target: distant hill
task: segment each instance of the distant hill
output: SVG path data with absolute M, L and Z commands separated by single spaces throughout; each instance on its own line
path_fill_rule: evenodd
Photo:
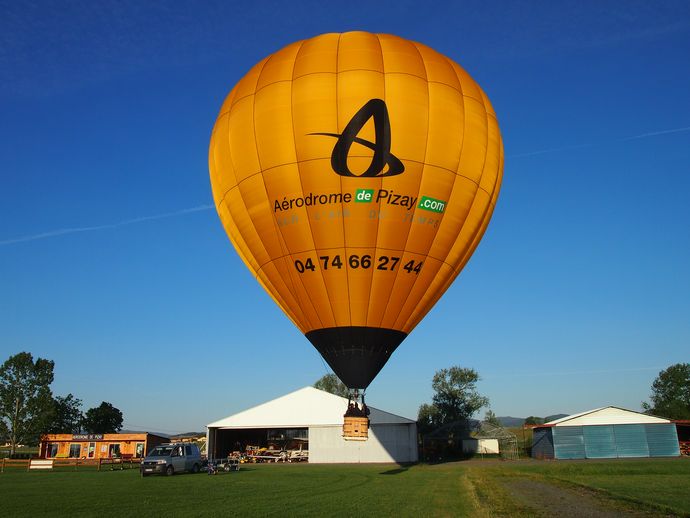
M 502 426 L 507 428 L 516 427 L 520 427 L 524 425 L 525 418 L 512 417 L 508 416 L 502 417 L 497 417 L 498 421 L 500 422 Z
M 180 439 L 190 437 L 206 436 L 206 432 L 189 432 L 185 433 L 179 434 L 169 436 L 172 439 Z
M 129 434 L 150 433 L 161 437 L 168 438 L 170 437 L 170 434 L 160 432 L 152 431 L 131 430 L 123 429 L 118 433 Z
M 497 418 L 503 427 L 510 428 L 520 427 L 524 425 L 526 418 L 522 418 L 507 416 L 498 417 Z M 548 422 L 565 417 L 571 414 L 555 414 L 544 417 L 544 422 Z
M 121 430 L 120 433 L 150 433 L 166 438 L 173 440 L 176 440 L 188 437 L 206 436 L 206 432 L 190 432 L 177 434 L 173 434 L 153 431 L 126 430 L 125 430 Z

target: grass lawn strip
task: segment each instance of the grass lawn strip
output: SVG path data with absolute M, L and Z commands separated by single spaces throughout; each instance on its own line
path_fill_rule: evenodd
M 557 462 L 522 464 L 514 464 L 512 469 L 501 469 L 497 475 L 504 476 L 511 474 L 529 476 L 538 480 L 560 484 L 564 486 L 582 488 L 623 506 L 654 514 L 670 514 L 690 517 L 690 459 L 676 458 L 678 459 L 627 459 L 621 460 Z
M 497 481 L 497 476 L 486 469 L 481 467 L 477 468 L 469 468 L 467 476 L 468 480 L 472 486 L 475 499 L 482 511 L 483 515 L 493 517 L 530 517 L 546 515 L 535 511 L 532 507 L 527 506 L 517 501 L 511 497 L 505 487 Z
M 525 461 L 513 462 L 488 461 L 406 466 L 386 465 L 247 465 L 239 472 L 209 476 L 204 474 L 141 478 L 137 469 L 99 472 L 92 468 L 63 468 L 52 471 L 34 472 L 13 468 L 0 475 L 0 492 L 3 502 L 3 515 L 15 517 L 63 515 L 108 517 L 113 516 L 225 516 L 232 514 L 275 516 L 419 516 L 535 516 L 535 509 L 515 499 L 503 482 L 518 479 L 528 479 L 551 485 L 558 484 L 569 491 L 587 492 L 606 502 L 614 502 L 618 509 L 669 513 L 690 516 L 690 459 L 663 460 L 550 462 Z
M 670 494 L 664 495 L 657 494 L 652 483 L 661 481 L 653 480 L 648 484 L 632 487 L 626 482 L 619 486 L 607 476 L 605 480 L 600 477 L 583 477 L 579 480 L 574 477 L 565 478 L 551 477 L 548 481 L 565 487 L 578 488 L 626 505 L 628 509 L 633 506 L 652 515 L 690 516 L 689 512 L 683 510 L 682 505 L 676 506 L 663 503 L 675 499 L 675 490 L 670 491 Z M 548 480 L 544 475 L 537 475 L 532 478 L 542 480 Z
M 658 511 L 652 513 L 611 500 L 594 491 L 577 486 L 555 483 L 551 480 L 541 480 L 537 477 L 525 476 L 521 477 L 503 477 L 502 482 L 513 498 L 528 505 L 534 509 L 539 510 L 547 516 L 558 516 L 562 518 L 578 518 L 582 517 L 595 518 L 603 518 L 634 517 L 640 518 L 659 515 Z
M 0 492 L 4 495 L 3 514 L 9 516 L 51 516 L 67 514 L 74 516 L 92 516 L 97 513 L 100 518 L 115 516 L 224 516 L 231 514 L 274 516 L 416 516 L 474 516 L 476 510 L 472 504 L 469 486 L 462 481 L 463 470 L 456 467 L 431 467 L 422 465 L 405 468 L 387 465 L 251 465 L 238 472 L 211 476 L 204 474 L 141 478 L 137 470 L 99 472 L 95 471 L 9 472 L 0 475 Z

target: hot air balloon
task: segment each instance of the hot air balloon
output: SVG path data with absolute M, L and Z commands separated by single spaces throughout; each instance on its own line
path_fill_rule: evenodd
M 460 273 L 483 236 L 497 201 L 503 170 L 503 147 L 495 113 L 484 91 L 457 63 L 424 45 L 391 35 L 352 32 L 321 35 L 289 45 L 256 64 L 231 90 L 220 109 L 210 140 L 209 167 L 215 205 L 226 232 L 240 257 L 266 291 L 320 353 L 339 378 L 351 389 L 352 398 L 345 421 L 347 435 L 366 435 L 366 430 L 354 433 L 347 418 L 366 418 L 363 394 L 385 363 Z M 362 406 L 356 406 L 361 392 Z

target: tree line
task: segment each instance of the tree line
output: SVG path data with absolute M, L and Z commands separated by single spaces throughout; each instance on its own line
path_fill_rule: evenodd
M 34 359 L 31 353 L 21 352 L 8 358 L 0 367 L 0 441 L 9 442 L 11 455 L 15 453 L 17 446 L 21 444 L 36 445 L 43 433 L 111 433 L 121 431 L 123 420 L 122 412 L 107 401 L 82 413 L 82 401 L 70 393 L 65 396 L 53 396 L 50 386 L 54 380 L 54 361 L 41 358 Z
M 431 403 L 424 403 L 419 408 L 417 421 L 419 433 L 425 434 L 451 423 L 470 419 L 483 407 L 487 408 L 483 422 L 496 426 L 501 426 L 497 417 L 489 407 L 489 399 L 478 392 L 476 385 L 481 378 L 475 369 L 453 366 L 436 372 L 432 380 L 432 388 L 434 392 Z M 645 413 L 671 419 L 690 419 L 690 363 L 677 363 L 661 371 L 652 383 L 650 401 L 641 403 L 642 408 Z M 315 383 L 313 387 L 344 397 L 348 397 L 348 388 L 332 373 L 324 376 Z M 546 419 L 529 415 L 524 424 L 543 424 Z
M 54 361 L 41 358 L 34 359 L 31 353 L 21 352 L 8 358 L 0 367 L 0 441 L 10 443 L 11 454 L 15 452 L 18 444 L 36 445 L 43 433 L 113 433 L 122 430 L 123 418 L 122 412 L 110 403 L 104 401 L 98 406 L 82 411 L 82 401 L 70 393 L 65 396 L 54 396 L 50 388 L 54 380 Z M 483 407 L 487 408 L 484 421 L 496 426 L 500 426 L 498 419 L 489 408 L 489 399 L 478 392 L 476 385 L 480 378 L 476 370 L 457 366 L 436 371 L 432 381 L 433 394 L 431 403 L 423 403 L 418 410 L 418 430 L 423 435 L 448 424 L 470 419 Z M 690 363 L 679 363 L 662 370 L 652 384 L 650 402 L 643 402 L 642 407 L 647 413 L 673 419 L 690 419 Z M 333 374 L 327 374 L 315 383 L 315 387 L 344 397 L 348 395 L 347 387 Z M 531 415 L 525 424 L 539 424 L 542 419 Z

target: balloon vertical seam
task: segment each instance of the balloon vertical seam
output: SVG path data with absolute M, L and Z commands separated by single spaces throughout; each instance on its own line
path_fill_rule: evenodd
M 338 41 L 336 47 L 336 53 L 335 57 L 336 63 L 335 101 L 336 105 L 335 109 L 336 117 L 336 131 L 340 131 L 338 103 L 339 96 L 338 85 L 338 81 L 340 70 L 339 64 L 340 48 L 342 37 L 342 32 L 338 36 Z M 342 218 L 343 240 L 343 247 L 346 256 L 347 252 L 347 237 L 344 218 Z M 347 295 L 347 299 L 349 302 L 350 296 L 349 276 L 346 271 L 345 279 L 346 279 Z M 349 325 L 352 326 L 352 314 L 350 304 L 347 304 L 348 318 Z M 339 176 L 340 191 L 342 192 L 342 177 Z M 343 208 L 342 202 L 340 207 Z
M 300 296 L 300 292 L 297 288 L 294 279 L 295 276 L 287 257 L 293 258 L 294 252 L 291 250 L 283 233 L 273 217 L 272 220 L 277 232 L 280 237 L 281 247 L 287 254 L 283 256 L 286 269 L 289 273 L 290 282 L 293 288 L 293 293 L 295 297 L 299 302 L 298 304 L 304 315 L 305 320 L 302 324 L 303 327 L 311 329 L 315 328 L 315 322 L 308 315 L 307 309 L 310 305 L 320 327 L 324 327 L 320 315 L 309 296 L 309 292 L 300 276 L 297 277 L 304 293 L 304 297 Z M 279 82 L 285 82 L 290 83 L 291 96 L 292 98 L 292 80 L 276 81 L 269 84 L 275 84 Z M 305 41 L 300 41 L 300 46 L 293 59 L 295 59 Z M 295 163 L 298 169 L 298 177 L 299 175 L 299 167 L 295 153 Z M 265 171 L 262 167 L 261 172 L 262 180 L 264 180 L 264 176 Z M 292 116 L 292 105 L 290 105 L 291 115 L 291 121 L 293 121 Z M 290 163 L 274 166 L 281 167 Z M 268 199 L 268 191 L 266 190 L 266 194 Z M 256 132 L 256 125 L 253 130 Z M 293 62 L 293 71 L 294 69 L 294 60 Z M 300 187 L 301 185 L 301 177 L 300 179 Z M 266 189 L 265 180 L 264 187 Z M 306 296 L 306 304 L 304 301 Z M 294 129 L 294 122 L 292 126 Z
M 381 314 L 380 322 L 369 322 L 369 309 L 371 305 L 371 294 L 374 284 L 374 277 L 377 271 L 373 270 L 369 286 L 369 296 L 367 302 L 366 320 L 365 321 L 366 325 L 381 327 L 386 311 L 395 283 L 391 284 L 390 290 L 388 294 L 388 300 Z M 381 41 L 381 35 L 376 33 L 376 39 L 379 45 L 379 51 L 381 54 L 381 74 L 383 81 L 383 101 L 386 102 L 386 62 Z M 376 256 L 376 252 L 381 249 L 379 246 L 379 230 L 381 227 L 381 220 L 379 217 L 376 223 L 376 238 L 374 241 L 374 256 Z M 383 188 L 383 180 L 380 180 L 380 188 Z M 381 206 L 379 203 L 379 210 Z
M 481 179 L 484 175 L 489 145 L 489 126 L 488 113 L 483 99 L 478 99 L 471 95 L 466 95 L 463 89 L 462 97 L 464 105 L 464 99 L 469 98 L 479 102 L 482 106 L 486 122 L 486 140 L 484 157 L 482 162 L 480 179 L 475 183 L 477 187 L 473 201 L 461 225 L 459 225 L 455 240 L 457 243 L 457 238 L 465 227 L 468 218 L 472 212 L 472 207 L 476 200 L 476 192 L 482 190 L 489 196 L 489 200 L 476 229 L 470 236 L 469 242 L 465 249 L 461 259 L 451 266 L 452 270 L 437 292 L 438 296 L 432 296 L 420 310 L 411 314 L 404 328 L 412 324 L 416 326 L 419 320 L 419 315 L 424 315 L 440 298 L 450 286 L 473 253 L 488 223 L 487 219 L 487 211 L 491 205 L 492 193 L 481 187 Z M 463 137 L 458 162 L 459 169 L 467 131 L 467 117 L 464 115 L 463 128 Z M 462 89 L 462 81 L 455 64 L 448 58 L 444 56 L 451 66 Z M 451 246 L 443 262 L 449 265 L 448 258 L 452 250 Z M 465 115 L 466 110 L 462 110 Z
M 323 287 L 327 296 L 328 304 L 328 310 L 329 310 L 333 320 L 333 326 L 336 327 L 338 322 L 335 310 L 332 303 L 331 294 L 323 269 L 319 268 Z M 334 82 L 337 89 L 337 70 L 335 73 L 328 71 L 317 71 L 303 74 L 299 76 L 296 76 L 294 66 L 292 78 L 293 84 L 298 79 L 312 75 L 328 73 L 334 75 Z M 309 225 L 314 245 L 314 252 L 316 253 L 317 249 L 316 244 L 316 240 L 314 236 L 313 228 L 310 221 Z M 311 160 L 323 160 L 322 156 Z M 300 164 L 307 161 L 299 160 Z M 336 125 L 337 123 L 337 108 L 336 110 Z M 337 102 L 337 95 L 336 97 L 336 104 Z M 343 236 L 344 234 L 344 227 L 343 229 Z M 343 207 L 341 203 L 341 208 Z
M 421 190 L 423 183 L 427 165 L 427 155 L 429 144 L 429 130 L 431 122 L 431 108 L 431 94 L 428 79 L 429 75 L 425 59 L 418 47 L 413 41 L 411 45 L 416 50 L 419 57 L 425 70 L 425 80 L 427 91 L 427 104 L 429 108 L 427 114 L 427 125 L 423 164 L 421 173 L 419 186 Z M 394 323 L 395 328 L 399 327 L 398 323 L 403 311 L 410 302 L 409 297 L 413 292 L 416 285 L 420 278 L 420 275 L 417 275 L 412 284 L 408 292 L 408 300 L 400 306 L 400 311 Z M 432 241 L 432 246 L 443 222 L 443 217 L 437 228 Z M 425 254 L 425 262 L 429 257 L 429 252 L 432 250 L 430 245 Z M 412 225 L 410 225 L 410 231 L 408 231 L 408 237 L 404 248 L 407 249 L 407 242 L 411 233 Z M 423 299 L 424 292 L 419 300 Z
M 379 34 L 375 34 L 378 45 L 381 58 L 381 78 L 383 85 L 383 101 L 386 102 L 386 86 L 385 63 L 383 50 Z M 374 278 L 376 274 L 376 270 L 372 269 L 369 281 L 369 291 L 367 299 L 367 306 L 364 315 L 365 320 L 364 322 L 366 326 L 370 326 L 369 317 L 369 308 L 370 310 L 372 292 L 374 284 Z M 375 258 L 379 249 L 378 244 L 379 231 L 381 223 L 381 219 L 377 217 L 376 229 L 374 241 L 374 256 Z M 380 178 L 379 183 L 379 188 L 382 188 L 384 180 Z
M 444 60 L 447 65 L 449 70 L 455 74 L 459 87 L 457 88 L 442 82 L 438 83 L 445 85 L 450 86 L 459 94 L 462 101 L 462 125 L 460 128 L 461 133 L 455 170 L 453 180 L 450 191 L 452 197 L 458 176 L 466 178 L 472 183 L 476 185 L 477 190 L 480 189 L 480 182 L 475 180 L 469 176 L 461 174 L 459 170 L 465 143 L 466 133 L 465 129 L 466 119 L 466 112 L 464 104 L 465 93 L 463 87 L 462 81 L 455 68 L 455 63 L 446 56 L 436 53 Z M 448 262 L 448 256 L 452 248 L 452 244 L 456 242 L 463 229 L 471 210 L 471 206 L 458 228 L 456 234 L 449 247 L 446 256 L 439 258 L 433 257 L 450 268 L 449 277 L 452 277 L 456 267 Z M 417 315 L 425 315 L 429 309 L 422 309 L 417 311 L 412 311 L 408 317 L 402 328 L 411 332 L 416 326 Z M 444 221 L 442 221 L 429 248 L 430 252 L 433 248 Z M 429 284 L 424 294 L 419 298 L 420 303 L 434 284 L 433 280 Z M 446 289 L 439 290 L 437 291 L 442 295 Z M 435 275 L 439 275 L 438 271 Z
M 486 221 L 487 212 L 490 207 L 493 190 L 490 192 L 481 187 L 481 180 L 485 174 L 486 164 L 486 160 L 489 149 L 489 126 L 488 113 L 482 100 L 482 105 L 487 126 L 485 150 L 482 166 L 482 170 L 479 182 L 479 186 L 478 190 L 484 191 L 489 197 L 487 205 L 482 212 L 482 216 L 479 225 L 472 235 L 472 239 L 466 249 L 464 254 L 454 270 L 456 270 L 455 277 L 470 258 L 483 234 L 482 228 L 489 224 L 487 220 Z M 476 236 L 480 236 L 479 240 Z
M 301 194 L 304 195 L 304 189 L 300 167 L 301 161 L 297 154 L 297 147 L 295 131 L 294 114 L 294 91 L 295 71 L 296 63 L 305 41 L 303 39 L 294 57 L 290 83 L 291 84 L 290 95 L 290 108 L 291 124 L 293 135 L 293 145 L 295 149 L 295 157 L 299 180 Z M 312 249 L 316 254 L 317 248 L 313 230 L 307 209 L 305 207 L 305 212 L 307 215 L 307 223 L 311 237 Z M 328 290 L 323 274 L 323 272 L 320 268 L 321 273 L 322 285 L 327 296 Z M 336 319 L 329 297 L 329 307 L 335 325 Z M 324 328 L 323 322 L 319 314 L 319 324 Z M 308 293 L 303 281 L 302 283 L 306 293 Z
M 456 77 L 460 88 L 460 93 L 463 106 L 462 137 L 459 148 L 456 170 L 456 176 L 453 182 L 453 190 L 455 187 L 457 176 L 465 176 L 460 174 L 460 167 L 466 139 L 466 127 L 467 115 L 464 100 L 466 96 L 463 86 L 461 78 L 455 67 L 456 64 L 448 58 L 443 56 Z M 457 226 L 457 231 L 452 242 L 455 243 L 462 231 L 469 215 L 471 211 L 471 204 L 461 224 Z M 448 249 L 443 261 L 447 263 L 449 255 L 453 247 L 451 245 Z M 480 180 L 471 179 L 478 189 L 480 189 Z M 455 265 L 452 265 L 452 270 L 455 271 Z M 474 195 L 476 198 L 476 191 Z
M 466 98 L 478 100 L 464 91 L 461 75 L 458 72 L 459 65 L 444 56 L 457 78 L 461 91 L 461 98 L 463 102 L 463 112 L 462 139 L 458 159 L 456 175 L 466 177 L 460 173 L 460 167 L 465 146 L 467 131 L 467 119 Z M 483 190 L 481 187 L 481 174 L 479 179 L 472 182 L 477 186 L 470 206 L 462 222 L 458 227 L 453 242 L 455 243 L 465 227 L 468 218 L 472 212 L 472 206 L 476 199 L 477 190 Z M 457 263 L 447 261 L 453 248 L 452 245 L 447 251 L 444 262 L 451 264 L 454 272 L 457 268 Z M 457 176 L 454 180 L 454 186 Z M 451 278 L 455 276 L 450 275 Z
M 257 81 L 254 90 L 252 106 L 252 128 L 259 167 L 259 172 L 267 199 L 270 199 L 263 177 L 261 165 L 261 158 L 258 146 L 258 141 L 256 133 L 255 115 L 256 111 L 256 88 L 267 64 L 268 64 L 275 54 L 272 54 L 264 63 L 257 77 Z M 304 327 L 307 322 L 311 326 L 311 321 L 301 303 L 301 298 L 298 291 L 295 287 L 294 281 L 291 275 L 288 275 L 289 282 L 292 287 L 292 292 L 288 287 L 287 283 L 285 283 L 288 292 L 292 294 L 302 314 L 303 321 L 300 323 Z M 278 238 L 277 241 L 281 249 L 289 255 L 289 248 L 288 248 L 281 231 L 278 227 L 274 217 L 271 219 Z M 289 262 L 285 259 L 285 268 L 289 273 Z
M 256 269 L 243 250 L 245 247 L 250 253 L 255 263 L 258 267 L 259 263 L 256 259 L 254 252 L 250 250 L 246 240 L 235 221 L 231 211 L 225 202 L 225 199 L 228 193 L 237 188 L 239 191 L 239 182 L 237 182 L 235 172 L 236 168 L 233 162 L 233 156 L 230 150 L 230 136 L 228 131 L 227 138 L 228 152 L 228 156 L 235 180 L 235 185 L 226 191 L 223 195 L 216 207 L 222 223 L 224 224 L 224 219 L 219 209 L 220 206 L 225 206 L 230 220 L 229 224 L 233 225 L 237 233 L 237 237 L 233 237 L 233 232 L 231 228 L 228 233 L 228 237 L 238 251 L 238 254 L 243 262 L 251 271 L 255 270 L 254 278 L 261 284 L 266 284 L 275 287 L 275 285 L 269 277 L 267 276 L 265 281 L 260 278 L 259 273 L 261 268 Z M 290 320 L 294 322 L 298 322 L 297 314 L 292 310 L 288 312 L 284 310 Z M 279 290 L 274 288 L 271 296 L 276 300 L 284 300 Z M 219 115 L 219 119 L 223 116 L 227 116 L 229 121 L 230 114 L 232 110 L 232 106 L 224 115 Z M 238 237 L 242 240 L 244 247 L 237 246 Z M 240 191 L 240 198 L 246 210 L 246 205 Z M 217 134 L 216 136 L 219 140 L 222 136 Z M 215 156 L 211 157 L 215 165 Z M 264 246 L 267 256 L 269 255 Z M 214 133 L 216 129 L 214 126 Z M 232 90 L 236 93 L 236 90 Z M 231 103 L 233 107 L 235 105 Z M 289 307 L 289 305 L 284 306 Z
M 457 277 L 469 260 L 478 246 L 487 228 L 495 207 L 494 193 L 498 194 L 500 187 L 500 180 L 502 177 L 502 163 L 500 160 L 496 176 L 491 193 L 483 189 L 489 196 L 489 200 L 483 214 L 482 221 L 474 235 L 471 243 L 462 259 L 459 263 L 453 278 Z M 499 154 L 502 148 L 502 141 L 500 137 L 500 131 L 496 120 L 494 116 L 496 127 L 499 137 L 498 142 Z M 487 148 L 485 156 L 485 163 L 488 153 L 488 131 L 487 133 Z M 486 112 L 487 118 L 487 123 L 490 115 Z
M 474 234 L 472 242 L 467 250 L 465 255 L 459 265 L 463 265 L 458 270 L 456 276 L 467 263 L 473 254 L 482 238 L 484 233 L 488 227 L 489 220 L 492 213 L 492 205 L 493 193 L 495 192 L 498 178 L 498 173 L 493 185 L 491 192 L 489 192 L 485 189 L 483 189 L 489 196 L 488 202 L 482 214 L 482 218 L 481 223 Z M 486 171 L 486 162 L 489 151 L 489 126 L 490 124 L 488 111 L 484 109 L 487 126 L 486 139 L 486 144 L 483 164 L 482 167 L 482 175 L 480 178 L 480 187 L 481 185 L 481 181 Z M 485 107 L 484 103 L 481 104 Z
M 480 223 L 462 257 L 454 268 L 454 272 L 444 284 L 444 289 L 440 291 L 441 295 L 449 287 L 468 262 L 476 249 L 488 226 L 489 221 L 492 214 L 494 205 L 493 200 L 493 194 L 496 190 L 497 182 L 494 182 L 492 191 L 490 192 L 480 187 L 489 197 L 487 205 L 482 213 L 482 218 Z M 482 170 L 482 177 L 486 164 L 486 157 L 489 151 L 488 140 L 488 131 L 489 113 L 485 109 L 485 113 L 487 120 L 487 143 L 485 152 L 484 163 Z M 500 138 L 499 132 L 499 151 L 502 144 Z M 434 303 L 439 299 L 440 295 L 432 302 Z M 498 126 L 496 122 L 497 130 Z
M 402 249 L 403 257 L 407 247 L 412 230 L 413 226 L 413 220 L 408 227 L 404 245 Z M 422 168 L 422 172 L 420 175 L 417 191 L 421 185 L 424 172 L 425 161 L 423 162 Z M 393 287 L 397 283 L 400 273 L 401 269 L 400 268 L 396 271 L 393 283 Z M 392 288 L 390 293 L 386 305 L 387 309 L 393 295 L 394 289 Z M 382 320 L 386 321 L 386 317 L 388 314 L 388 310 L 386 309 L 383 314 Z M 429 104 L 428 83 L 427 85 L 427 105 Z M 417 211 L 416 206 L 412 215 L 413 219 Z M 424 160 L 426 160 L 426 144 L 425 142 L 425 147 Z M 428 114 L 427 116 L 427 139 L 428 137 Z M 413 74 L 409 74 L 415 77 L 419 77 Z M 401 313 L 397 313 L 396 320 L 399 315 Z M 418 52 L 421 57 L 421 53 Z M 426 78 L 423 79 L 426 81 Z M 399 309 L 402 310 L 402 307 Z M 423 58 L 421 58 L 423 62 Z

